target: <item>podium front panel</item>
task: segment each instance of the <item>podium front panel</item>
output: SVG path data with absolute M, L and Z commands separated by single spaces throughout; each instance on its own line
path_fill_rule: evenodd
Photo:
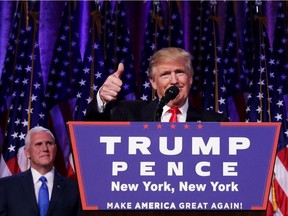
M 68 122 L 78 181 L 80 188 L 82 203 L 84 210 L 265 210 L 267 204 L 277 145 L 280 127 L 280 123 L 185 123 L 127 122 Z

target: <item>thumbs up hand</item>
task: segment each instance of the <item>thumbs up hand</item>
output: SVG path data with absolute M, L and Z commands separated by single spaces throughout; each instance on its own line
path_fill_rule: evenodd
M 117 98 L 118 94 L 120 91 L 123 84 L 122 80 L 120 78 L 124 71 L 124 67 L 123 63 L 119 63 L 117 71 L 112 74 L 109 76 L 107 78 L 102 86 L 99 91 L 99 95 L 104 104 L 110 101 L 115 101 Z

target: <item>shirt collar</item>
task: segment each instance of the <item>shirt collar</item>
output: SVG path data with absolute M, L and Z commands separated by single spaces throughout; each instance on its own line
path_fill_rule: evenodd
M 178 107 L 179 111 L 180 109 L 181 115 L 182 115 L 186 114 L 188 109 L 188 98 L 185 103 L 182 107 Z M 163 108 L 163 113 L 165 113 L 171 108 L 169 106 L 165 105 Z
M 36 184 L 39 180 L 39 179 L 42 175 L 35 169 L 31 167 L 31 171 L 33 179 L 33 183 Z M 53 169 L 44 175 L 46 178 L 48 183 L 49 182 L 53 182 L 54 180 L 54 175 L 55 171 L 53 166 Z

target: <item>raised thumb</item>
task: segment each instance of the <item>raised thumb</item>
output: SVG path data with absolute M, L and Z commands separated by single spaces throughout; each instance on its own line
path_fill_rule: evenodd
M 123 63 L 119 63 L 117 71 L 114 73 L 118 78 L 120 78 L 124 71 L 124 64 Z

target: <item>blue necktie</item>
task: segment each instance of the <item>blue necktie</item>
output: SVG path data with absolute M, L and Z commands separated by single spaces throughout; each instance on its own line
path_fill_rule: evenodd
M 48 188 L 46 184 L 47 179 L 43 176 L 41 176 L 39 180 L 43 183 L 42 184 L 39 190 L 38 203 L 40 214 L 40 216 L 46 216 L 47 211 L 48 209 L 49 203 L 49 199 Z

